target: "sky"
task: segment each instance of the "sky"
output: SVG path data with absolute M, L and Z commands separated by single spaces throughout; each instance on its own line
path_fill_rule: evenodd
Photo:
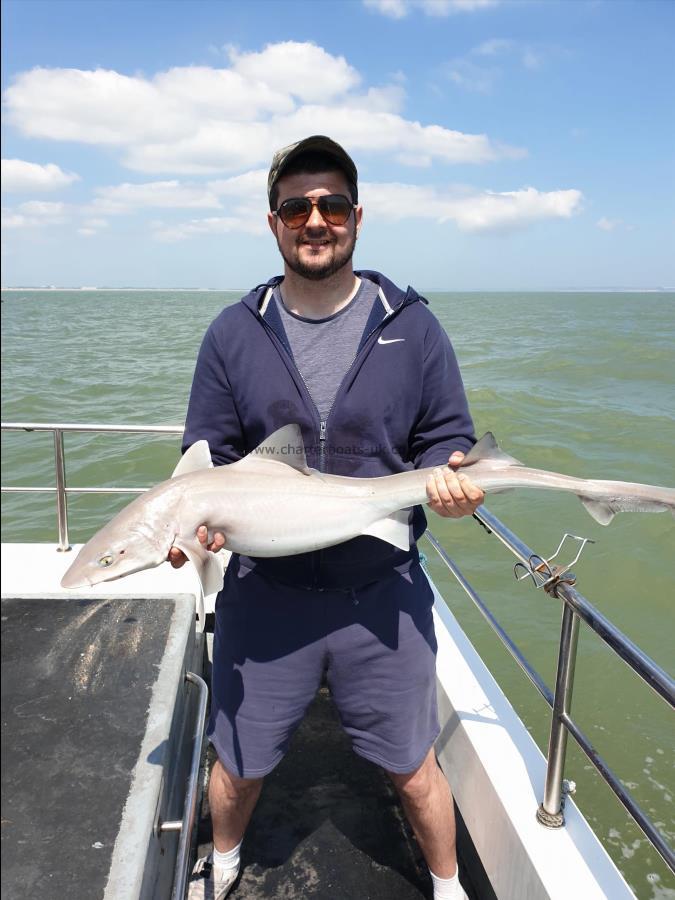
M 426 291 L 598 289 L 675 287 L 675 0 L 288 0 L 3 0 L 2 13 L 2 286 L 112 286 L 246 289 L 281 271 L 281 260 L 266 221 L 266 177 L 274 150 L 314 133 L 327 134 L 344 146 L 357 163 L 364 224 L 354 257 L 354 266 L 379 270 L 398 283 Z

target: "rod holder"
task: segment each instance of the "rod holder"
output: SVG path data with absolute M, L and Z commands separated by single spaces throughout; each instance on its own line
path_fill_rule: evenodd
M 579 628 L 579 618 L 568 605 L 564 603 L 563 607 L 556 681 L 547 758 L 547 768 L 543 801 L 537 812 L 537 820 L 547 827 L 561 827 L 564 823 L 563 780 L 568 735 L 568 731 L 564 723 L 564 718 L 569 716 L 572 698 Z

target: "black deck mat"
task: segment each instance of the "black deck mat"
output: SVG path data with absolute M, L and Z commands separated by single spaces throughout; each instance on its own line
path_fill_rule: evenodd
M 174 605 L 171 600 L 83 599 L 74 598 L 30 600 L 2 599 L 2 900 L 24 900 L 28 897 L 94 900 L 103 896 L 114 844 L 144 735 L 150 698 L 167 641 Z

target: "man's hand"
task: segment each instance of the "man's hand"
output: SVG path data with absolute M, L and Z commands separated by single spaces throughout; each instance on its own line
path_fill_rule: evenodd
M 483 503 L 484 497 L 483 491 L 471 482 L 469 477 L 463 473 L 457 474 L 453 471 L 444 470 L 439 467 L 434 469 L 433 474 L 427 479 L 427 492 L 430 508 L 442 517 L 458 518 L 473 514 L 478 507 Z M 458 467 L 466 455 L 460 451 L 455 451 L 449 458 L 448 465 L 453 469 Z
M 200 543 L 210 551 L 216 553 L 225 545 L 225 536 L 220 532 L 215 532 L 211 543 L 208 542 L 208 531 L 206 526 L 202 525 L 197 530 L 196 534 Z M 186 555 L 177 547 L 171 547 L 169 551 L 167 559 L 173 567 L 177 569 L 182 567 L 187 560 Z

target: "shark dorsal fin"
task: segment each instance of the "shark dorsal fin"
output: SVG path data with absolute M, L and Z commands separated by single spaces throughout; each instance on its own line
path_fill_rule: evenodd
M 213 467 L 209 446 L 207 440 L 200 440 L 191 445 L 179 461 L 171 477 L 174 478 L 178 476 L 183 475 Z
M 491 432 L 486 432 L 463 459 L 460 467 L 465 467 L 483 460 L 489 460 L 506 465 L 523 465 L 520 461 L 503 452 L 500 448 L 493 433 Z
M 287 465 L 301 473 L 307 475 L 312 474 L 307 465 L 304 444 L 300 427 L 296 424 L 289 424 L 272 433 L 254 450 L 245 457 L 234 464 L 240 468 L 251 468 L 255 466 L 261 469 L 268 467 L 260 464 L 270 463 Z

